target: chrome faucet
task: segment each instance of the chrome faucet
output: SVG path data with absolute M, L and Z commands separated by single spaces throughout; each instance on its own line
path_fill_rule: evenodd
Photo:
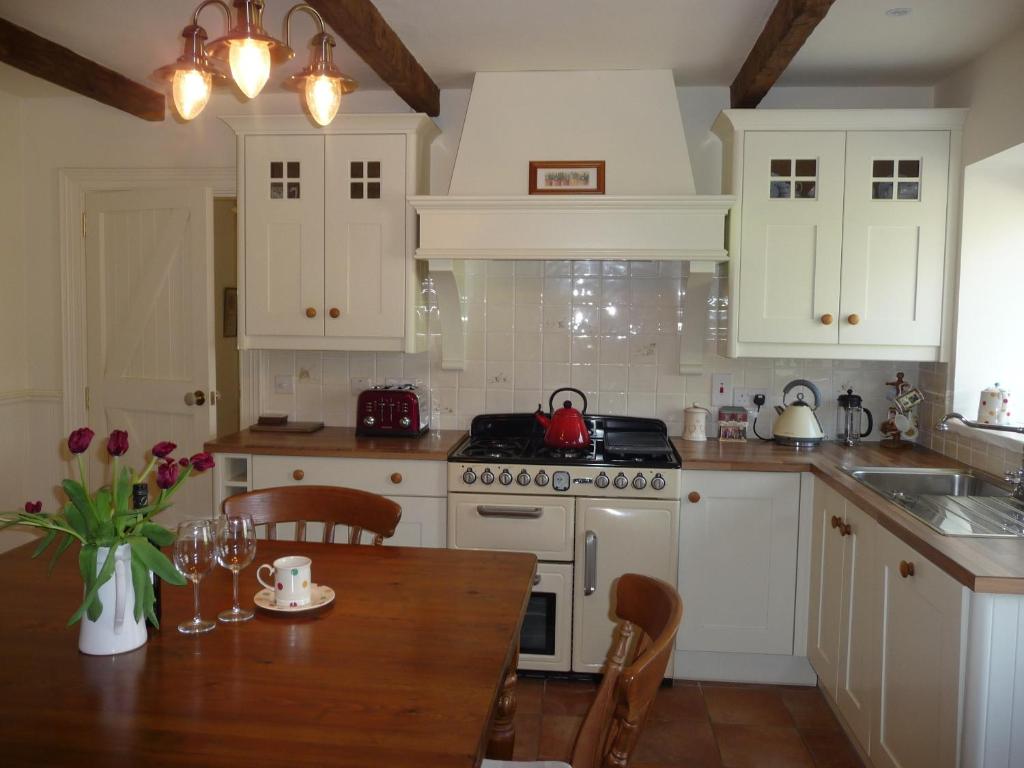
M 966 419 L 961 413 L 951 412 L 942 417 L 936 426 L 936 430 L 940 432 L 949 432 L 948 420 L 957 419 L 967 426 L 976 429 L 1014 433 L 1024 435 L 1024 426 L 1018 426 L 987 424 Z M 1004 480 L 1012 486 L 1012 497 L 1020 501 L 1024 501 L 1024 459 L 1022 459 L 1022 467 L 1016 470 L 1008 472 L 1004 475 Z

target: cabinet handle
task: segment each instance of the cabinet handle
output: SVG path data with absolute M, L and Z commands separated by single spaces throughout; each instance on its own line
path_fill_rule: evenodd
M 852 527 L 847 523 L 840 523 L 839 529 L 842 536 L 847 536 L 852 534 Z
M 851 314 L 848 318 L 848 323 L 851 325 L 856 325 L 860 323 L 860 318 L 858 314 Z
M 914 563 L 901 560 L 899 566 L 899 572 L 902 578 L 906 578 L 914 575 L 915 571 Z
M 295 481 L 300 481 L 304 479 L 304 471 L 300 469 L 293 470 L 292 476 Z
M 315 318 L 317 314 L 317 310 L 313 307 L 308 307 L 305 312 L 307 318 Z
M 692 491 L 688 494 L 687 498 L 690 503 L 696 503 L 700 502 L 701 498 L 700 494 L 696 491 Z
M 401 474 L 397 472 L 390 474 L 390 481 L 394 484 L 400 484 L 403 478 Z
M 834 529 L 840 528 L 841 524 L 841 519 L 837 516 L 831 516 L 831 527 Z
M 821 324 L 828 326 L 832 324 L 834 320 L 833 314 L 827 313 L 821 316 L 820 320 Z
M 336 307 L 332 307 L 329 311 L 329 315 L 332 319 L 336 319 L 340 317 L 341 311 Z
M 524 518 L 540 518 L 543 514 L 543 507 L 537 507 L 511 506 L 497 505 L 477 505 L 477 513 L 483 517 L 515 519 Z
M 596 533 L 588 530 L 585 534 L 585 556 L 584 579 L 584 587 L 583 592 L 586 597 L 596 592 L 597 563 L 597 551 L 598 539 Z

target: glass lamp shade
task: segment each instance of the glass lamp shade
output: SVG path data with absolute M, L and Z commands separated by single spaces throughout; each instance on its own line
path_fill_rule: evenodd
M 192 120 L 204 109 L 210 98 L 212 86 L 212 78 L 210 73 L 200 71 L 196 69 L 180 69 L 175 71 L 172 80 L 172 95 L 175 106 L 181 117 L 185 120 Z
M 260 92 L 268 80 L 271 66 L 271 56 L 269 43 L 265 41 L 246 38 L 238 40 L 231 40 L 229 46 L 229 64 L 232 76 L 234 80 L 241 90 L 248 98 L 255 98 Z
M 332 77 L 322 75 L 310 75 L 306 77 L 304 94 L 307 107 L 314 120 L 321 126 L 326 126 L 330 124 L 338 112 L 342 95 L 341 78 Z

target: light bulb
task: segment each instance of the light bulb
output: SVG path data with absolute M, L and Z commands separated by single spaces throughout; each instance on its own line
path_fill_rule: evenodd
M 194 118 L 205 108 L 211 95 L 212 79 L 208 72 L 202 72 L 196 69 L 183 70 L 179 69 L 174 72 L 172 83 L 172 95 L 175 106 L 181 117 L 185 120 L 190 120 Z
M 341 79 L 323 75 L 307 76 L 304 91 L 306 104 L 314 120 L 321 126 L 328 126 L 336 115 L 339 109 L 342 94 Z
M 270 47 L 268 42 L 247 38 L 231 41 L 229 49 L 229 64 L 233 79 L 245 95 L 249 98 L 255 98 L 260 92 L 269 78 L 271 64 Z

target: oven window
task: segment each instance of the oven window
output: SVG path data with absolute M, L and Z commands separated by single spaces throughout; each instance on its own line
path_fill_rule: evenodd
M 525 654 L 554 656 L 555 652 L 556 640 L 556 606 L 557 598 L 556 594 L 534 591 L 529 600 L 521 631 L 520 653 Z

